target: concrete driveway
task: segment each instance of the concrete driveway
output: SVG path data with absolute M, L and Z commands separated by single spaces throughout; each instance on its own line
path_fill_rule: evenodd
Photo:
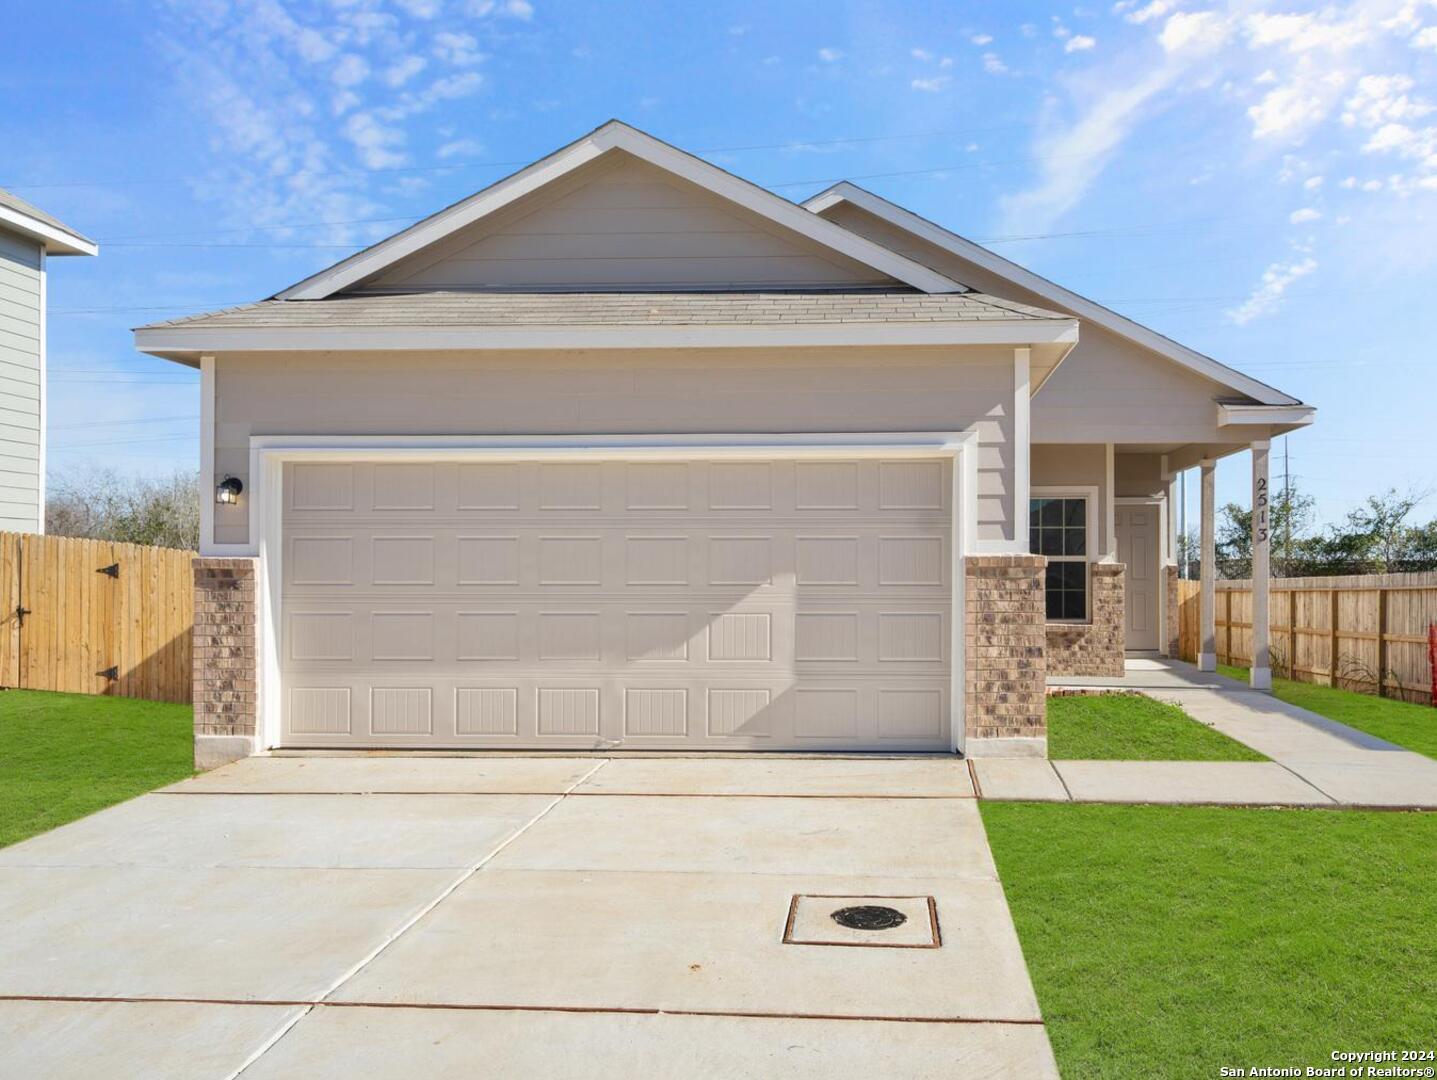
M 36 1077 L 470 1077 L 952 1077 L 1041 1077 L 1058 1075 L 963 764 L 949 759 L 286 756 L 243 761 L 0 851 L 0 1074 Z M 905 919 L 889 929 L 848 929 L 831 918 L 839 907 L 891 907 Z

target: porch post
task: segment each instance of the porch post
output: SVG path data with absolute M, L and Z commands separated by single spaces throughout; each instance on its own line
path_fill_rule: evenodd
M 1205 458 L 1200 463 L 1200 584 L 1201 640 L 1198 665 L 1200 671 L 1211 672 L 1216 670 L 1215 563 L 1215 460 Z
M 1254 690 L 1271 690 L 1269 606 L 1270 582 L 1270 531 L 1269 465 L 1270 445 L 1269 440 L 1257 440 L 1251 443 L 1252 463 L 1252 653 L 1249 683 Z

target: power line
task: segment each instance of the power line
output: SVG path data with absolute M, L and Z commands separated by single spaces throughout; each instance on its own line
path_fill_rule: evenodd
M 196 414 L 184 414 L 186 415 L 163 417 L 146 417 L 122 420 L 96 421 L 70 424 L 50 425 L 49 430 L 67 430 L 85 428 L 128 426 L 144 424 L 155 424 L 185 421 L 198 421 L 200 417 Z

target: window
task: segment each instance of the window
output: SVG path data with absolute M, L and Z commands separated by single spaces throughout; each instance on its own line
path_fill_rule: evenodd
M 1032 498 L 1030 505 L 1030 552 L 1048 557 L 1045 586 L 1046 599 L 1046 618 L 1050 621 L 1080 621 L 1088 618 L 1088 499 L 1084 497 Z

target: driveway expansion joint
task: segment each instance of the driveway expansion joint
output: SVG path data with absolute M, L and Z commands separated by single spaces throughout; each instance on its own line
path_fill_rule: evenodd
M 312 1009 L 367 1009 L 391 1011 L 417 1010 L 467 1012 L 506 1012 L 617 1015 L 709 1017 L 749 1019 L 801 1020 L 960 1025 L 995 1025 L 1041 1027 L 1045 1022 L 1042 1018 L 943 1016 L 909 1016 L 866 1014 L 785 1012 L 749 1010 L 695 1009 L 660 1007 L 590 1006 L 547 1004 L 432 1003 L 313 999 L 309 1000 L 198 998 L 158 996 L 148 997 L 104 997 L 77 995 L 24 995 L 0 994 L 0 1001 L 23 1001 L 86 1004 L 182 1004 L 274 1008 L 298 1008 L 306 1010 L 294 1019 L 295 1024 Z M 258 1054 L 232 1075 L 238 1076 L 262 1054 Z

